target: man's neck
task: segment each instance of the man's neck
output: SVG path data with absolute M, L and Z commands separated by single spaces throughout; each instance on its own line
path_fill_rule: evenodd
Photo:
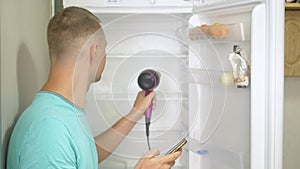
M 41 89 L 43 91 L 50 91 L 61 95 L 71 102 L 79 107 L 84 108 L 86 98 L 86 94 L 89 87 L 89 84 L 83 80 L 82 79 L 80 80 L 73 77 L 73 73 L 68 73 L 63 71 L 61 72 L 55 72 L 57 73 L 51 72 L 51 73 L 48 80 L 45 84 Z

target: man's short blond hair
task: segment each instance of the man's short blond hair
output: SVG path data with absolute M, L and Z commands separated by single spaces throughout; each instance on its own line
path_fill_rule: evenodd
M 49 49 L 50 59 L 61 59 L 57 57 L 59 57 L 69 50 L 71 46 L 75 45 L 78 40 L 86 39 L 86 40 L 98 30 L 101 28 L 100 22 L 97 17 L 87 10 L 82 8 L 76 7 L 68 7 L 63 10 L 55 15 L 50 21 L 48 25 L 47 33 L 47 37 Z

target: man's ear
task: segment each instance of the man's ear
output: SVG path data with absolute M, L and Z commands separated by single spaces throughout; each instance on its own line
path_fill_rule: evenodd
M 98 50 L 98 46 L 99 47 L 97 43 L 95 43 L 91 45 L 90 48 L 90 62 L 92 65 L 92 62 L 96 61 L 96 60 L 98 53 L 97 54 Z

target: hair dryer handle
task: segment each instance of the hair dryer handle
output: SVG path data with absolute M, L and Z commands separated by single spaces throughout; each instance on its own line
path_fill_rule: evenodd
M 145 112 L 146 124 L 148 121 L 149 123 L 151 119 L 152 109 L 152 104 L 153 106 L 152 102 L 152 100 L 149 106 L 146 110 Z M 151 89 L 150 91 L 147 91 L 145 92 L 145 96 L 149 95 L 152 91 Z

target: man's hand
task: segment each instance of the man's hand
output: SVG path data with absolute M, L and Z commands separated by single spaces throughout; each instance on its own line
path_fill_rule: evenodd
M 156 94 L 153 90 L 149 95 L 145 96 L 145 91 L 141 91 L 137 94 L 136 99 L 133 108 L 129 114 L 127 115 L 127 119 L 137 122 L 139 120 L 143 117 L 144 113 L 151 103 L 152 100 L 152 109 L 155 109 L 156 105 Z
M 178 151 L 174 153 L 168 155 L 162 156 L 158 156 L 159 154 L 159 150 L 155 149 L 151 149 L 147 154 L 143 156 L 137 164 L 134 169 L 169 169 L 175 164 L 175 160 L 181 155 L 181 151 Z
M 155 109 L 156 101 L 156 93 L 153 91 L 149 94 L 146 96 L 145 95 L 145 91 L 140 91 L 137 96 L 135 101 L 133 109 L 135 110 L 133 111 L 144 113 L 150 104 L 152 100 L 153 105 L 152 108 Z

